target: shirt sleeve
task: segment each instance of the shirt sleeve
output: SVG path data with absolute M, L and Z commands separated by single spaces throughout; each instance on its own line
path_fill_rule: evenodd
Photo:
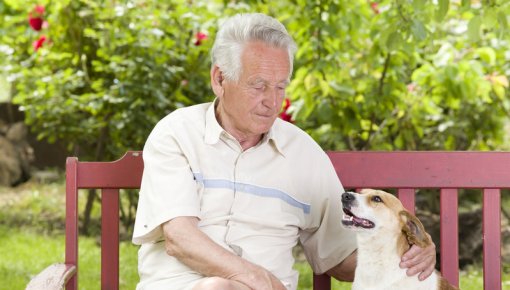
M 194 216 L 199 217 L 200 211 L 200 204 L 197 192 L 197 185 L 192 173 L 188 162 L 170 125 L 166 122 L 159 122 L 148 138 L 143 150 L 144 168 L 141 185 L 132 243 L 139 244 L 156 241 L 163 238 L 161 224 L 178 216 Z
M 300 241 L 304 249 L 304 253 L 314 272 L 314 273 L 321 274 L 332 268 L 340 263 L 348 256 L 354 252 L 357 247 L 355 235 L 351 232 L 343 227 L 341 223 L 342 216 L 341 195 L 344 191 L 343 187 L 328 157 L 324 154 L 326 159 L 315 168 L 321 168 L 314 177 L 320 181 L 314 183 L 312 203 L 310 215 L 309 227 L 301 231 L 300 236 Z

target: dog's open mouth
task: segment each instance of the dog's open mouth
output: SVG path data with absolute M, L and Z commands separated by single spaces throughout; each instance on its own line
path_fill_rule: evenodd
M 374 227 L 375 226 L 373 222 L 372 221 L 355 216 L 349 209 L 343 208 L 344 215 L 343 216 L 342 223 L 347 226 L 351 226 L 364 228 L 369 229 Z

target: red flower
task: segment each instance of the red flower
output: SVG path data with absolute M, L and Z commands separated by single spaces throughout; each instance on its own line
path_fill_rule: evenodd
M 287 111 L 289 108 L 291 104 L 290 100 L 287 98 L 285 98 L 284 101 L 282 108 L 282 110 L 279 116 L 282 120 L 293 123 L 294 122 L 292 119 L 292 115 L 287 113 Z
M 194 44 L 195 46 L 199 46 L 203 43 L 201 42 L 207 40 L 207 38 L 208 38 L 206 34 L 201 32 L 197 32 L 195 36 L 195 40 Z
M 45 7 L 41 5 L 36 5 L 34 9 L 29 13 L 29 25 L 36 31 L 40 31 L 43 25 L 44 19 L 43 21 L 43 16 L 45 11 Z
M 35 51 L 39 51 L 37 50 L 43 46 L 43 43 L 48 39 L 43 35 L 41 36 L 40 36 L 38 40 L 34 41 L 32 44 Z
M 43 19 L 39 17 L 34 18 L 30 16 L 29 17 L 29 25 L 36 31 L 40 31 L 42 27 L 43 21 Z
M 376 2 L 371 2 L 370 5 L 372 10 L 375 14 L 379 14 L 380 12 L 378 8 L 378 3 Z
M 41 16 L 43 15 L 45 11 L 45 7 L 42 5 L 36 5 L 33 11 L 36 13 L 37 13 Z

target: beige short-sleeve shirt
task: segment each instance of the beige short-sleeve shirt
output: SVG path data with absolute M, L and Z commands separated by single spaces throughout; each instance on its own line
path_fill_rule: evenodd
M 327 155 L 310 136 L 294 125 L 279 119 L 258 145 L 243 152 L 240 144 L 219 125 L 215 117 L 213 103 L 206 103 L 177 110 L 162 119 L 150 134 L 143 151 L 144 169 L 132 242 L 142 245 L 139 255 L 140 284 L 174 279 L 193 271 L 165 253 L 161 224 L 178 216 L 198 216 L 200 229 L 217 243 L 240 256 L 269 270 L 290 289 L 297 289 L 297 273 L 293 268 L 294 261 L 292 250 L 300 239 L 308 260 L 316 273 L 323 273 L 340 262 L 355 250 L 356 245 L 355 238 L 341 227 L 341 207 L 340 198 L 343 188 Z

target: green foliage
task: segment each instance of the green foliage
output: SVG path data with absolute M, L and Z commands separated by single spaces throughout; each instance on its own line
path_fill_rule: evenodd
M 295 35 L 300 47 L 298 53 L 294 80 L 289 91 L 294 103 L 294 112 L 298 125 L 304 128 L 327 149 L 374 150 L 478 150 L 501 149 L 505 133 L 504 126 L 509 114 L 508 74 L 510 70 L 508 50 L 510 45 L 504 35 L 510 4 L 506 1 L 492 1 L 493 5 L 481 6 L 463 2 L 438 1 L 436 5 L 424 0 L 409 1 L 385 1 L 368 3 L 364 1 L 305 1 L 303 13 L 289 12 L 288 26 Z
M 107 159 L 118 158 L 126 149 L 141 149 L 148 133 L 157 121 L 176 108 L 212 100 L 208 74 L 210 65 L 208 52 L 220 19 L 238 12 L 257 11 L 275 16 L 285 24 L 298 43 L 294 77 L 287 93 L 293 104 L 290 109 L 298 126 L 306 130 L 326 149 L 373 150 L 481 150 L 504 149 L 505 133 L 504 126 L 510 110 L 507 75 L 510 71 L 508 33 L 510 2 L 502 0 L 482 1 L 415 0 L 351 1 L 326 0 L 322 1 L 287 0 L 279 1 L 141 1 L 46 0 L 39 3 L 45 6 L 44 19 L 49 23 L 38 32 L 30 28 L 26 19 L 36 5 L 35 1 L 0 0 L 0 60 L 7 78 L 13 87 L 13 100 L 25 110 L 27 121 L 40 137 L 51 141 L 62 139 L 82 158 Z M 47 38 L 36 51 L 32 43 L 43 35 Z M 207 39 L 195 46 L 198 32 L 206 33 Z
M 101 3 L 94 1 L 53 1 L 46 6 L 47 27 L 38 32 L 32 30 L 26 23 L 27 8 L 7 2 L 12 12 L 4 17 L 5 27 L 2 40 L 8 48 L 15 48 L 16 52 L 7 55 L 9 77 L 16 87 L 14 101 L 22 106 L 26 113 L 26 120 L 41 137 L 49 140 L 64 139 L 79 155 L 96 159 L 118 157 L 127 149 L 141 149 L 149 131 L 161 117 L 179 107 L 190 105 L 212 99 L 208 87 L 209 58 L 208 53 L 211 41 L 206 39 L 199 45 L 194 44 L 197 32 L 210 33 L 209 38 L 214 36 L 210 27 L 216 25 L 207 4 L 192 5 L 184 1 L 127 2 L 123 4 Z M 43 34 L 49 39 L 36 52 L 30 44 Z

